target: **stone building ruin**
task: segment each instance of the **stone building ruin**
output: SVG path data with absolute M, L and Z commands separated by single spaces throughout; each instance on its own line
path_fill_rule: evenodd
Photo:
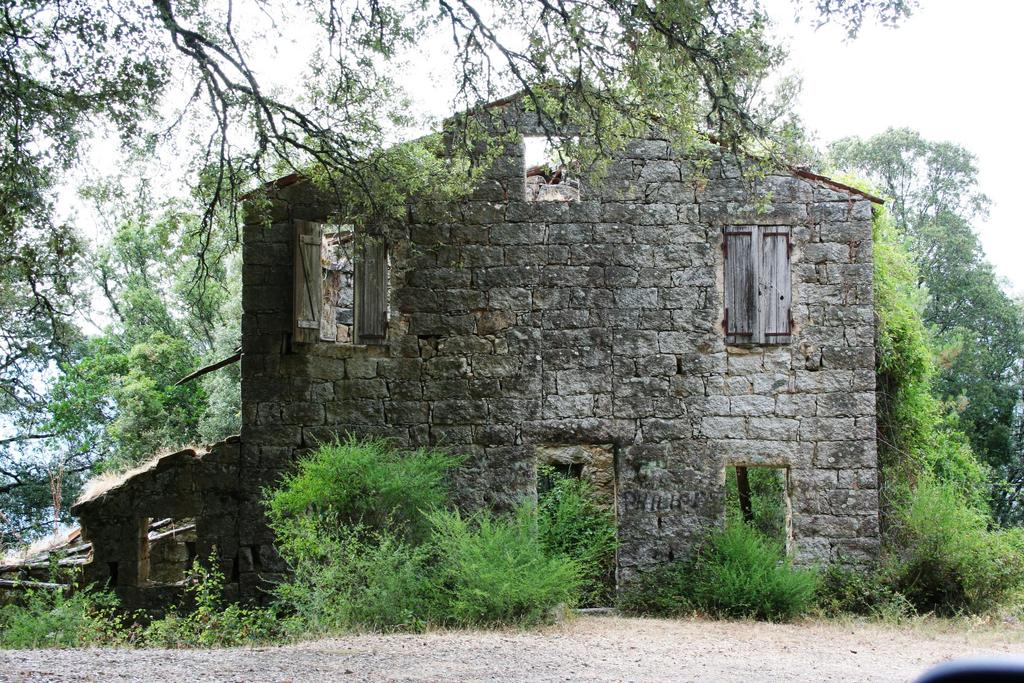
M 875 433 L 874 318 L 872 291 L 872 204 L 877 198 L 800 169 L 777 171 L 757 180 L 743 175 L 737 158 L 711 144 L 682 159 L 666 138 L 632 141 L 613 159 L 603 180 L 593 185 L 530 180 L 520 145 L 510 145 L 468 197 L 452 204 L 410 199 L 407 219 L 363 232 L 347 224 L 343 210 L 297 175 L 272 183 L 249 213 L 243 242 L 242 433 L 224 462 L 206 455 L 193 462 L 188 499 L 210 507 L 126 506 L 117 519 L 194 516 L 200 553 L 215 552 L 238 594 L 246 597 L 284 571 L 261 513 L 260 491 L 316 444 L 344 435 L 389 437 L 399 446 L 436 445 L 467 456 L 454 486 L 460 506 L 503 509 L 537 493 L 539 463 L 592 479 L 613 499 L 619 535 L 618 576 L 623 581 L 650 565 L 683 557 L 701 534 L 724 518 L 725 468 L 776 467 L 785 474 L 787 544 L 798 561 L 861 564 L 875 557 L 879 542 Z M 207 459 L 234 471 L 234 488 L 207 495 L 200 471 Z M 501 113 L 525 137 L 544 133 L 512 102 Z M 88 536 L 100 534 L 87 506 L 79 506 Z

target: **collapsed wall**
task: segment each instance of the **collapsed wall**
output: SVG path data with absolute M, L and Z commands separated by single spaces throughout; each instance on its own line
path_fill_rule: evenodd
M 262 569 L 254 549 L 239 547 L 238 511 L 242 503 L 239 464 L 240 442 L 236 436 L 203 449 L 185 449 L 159 457 L 122 475 L 110 477 L 90 487 L 70 511 L 80 520 L 83 539 L 91 544 L 91 559 L 82 566 L 82 580 L 111 586 L 128 608 L 159 608 L 181 596 L 186 572 L 194 559 L 209 560 L 224 574 L 229 587 L 227 598 L 237 598 L 240 576 Z

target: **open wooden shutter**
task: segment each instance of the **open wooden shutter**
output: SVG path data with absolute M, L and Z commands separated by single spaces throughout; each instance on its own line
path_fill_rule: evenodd
M 387 293 L 388 276 L 387 245 L 383 237 L 370 235 L 359 237 L 356 250 L 354 287 L 356 344 L 380 344 L 385 341 L 387 333 L 388 298 Z
M 756 342 L 757 326 L 756 281 L 754 251 L 756 227 L 731 227 L 724 230 L 723 239 L 723 250 L 725 258 L 724 279 L 725 300 L 724 311 L 724 324 L 727 344 L 747 344 Z
M 791 254 L 791 237 L 789 228 L 769 227 L 762 227 L 760 231 L 760 254 L 758 312 L 760 330 L 765 344 L 789 344 L 791 332 L 791 303 L 792 293 L 790 260 Z
M 297 342 L 317 342 L 320 337 L 321 319 L 323 310 L 321 253 L 322 233 L 320 224 L 297 220 L 293 222 L 295 228 L 293 290 L 294 294 L 294 312 L 293 339 Z

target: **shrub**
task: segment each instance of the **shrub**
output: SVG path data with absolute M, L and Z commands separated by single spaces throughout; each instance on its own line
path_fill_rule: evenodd
M 380 631 L 422 630 L 430 610 L 430 573 L 426 549 L 405 542 L 386 532 L 368 532 L 364 529 L 340 527 L 337 534 L 325 535 L 311 519 L 294 522 L 280 541 L 282 554 L 288 559 L 293 571 L 292 579 L 274 588 L 278 602 L 294 613 L 286 622 L 287 631 L 319 633 L 358 629 L 368 629 Z
M 694 610 L 694 606 L 689 599 L 692 587 L 692 563 L 678 562 L 662 563 L 641 573 L 626 585 L 619 595 L 616 604 L 619 610 L 628 614 L 647 616 L 678 616 Z
M 614 513 L 610 508 L 599 504 L 589 483 L 572 477 L 554 476 L 552 488 L 538 496 L 538 528 L 541 540 L 550 552 L 564 555 L 574 560 L 579 565 L 581 584 L 580 605 L 585 607 L 611 605 L 615 594 L 615 556 L 617 545 L 617 537 Z
M 862 569 L 847 568 L 837 564 L 828 566 L 823 573 L 818 594 L 818 604 L 824 615 L 833 617 L 848 614 L 874 617 L 889 621 L 900 621 L 911 616 L 915 611 L 913 606 L 906 597 L 893 588 L 889 579 L 880 568 Z
M 283 521 L 309 515 L 332 525 L 395 533 L 406 538 L 423 540 L 430 530 L 421 512 L 446 505 L 448 501 L 447 474 L 460 462 L 460 458 L 435 450 L 398 451 L 382 440 L 362 441 L 351 440 L 325 444 L 301 460 L 295 472 L 287 476 L 279 487 L 267 493 L 267 510 L 272 526 L 279 526 Z
M 428 515 L 434 531 L 432 543 L 435 554 L 435 579 L 438 592 L 438 614 L 442 620 L 460 625 L 533 624 L 547 619 L 555 607 L 575 604 L 580 589 L 580 569 L 576 562 L 563 555 L 551 553 L 540 540 L 537 531 L 538 521 L 535 506 L 524 502 L 510 516 L 496 516 L 483 512 L 467 518 L 456 512 L 439 510 Z
M 892 548 L 894 555 L 890 569 L 894 588 L 906 596 L 920 611 L 947 614 L 962 612 L 976 613 L 986 611 L 1003 603 L 1024 585 L 1024 541 L 1019 530 L 990 530 L 988 517 L 965 501 L 958 487 L 930 476 L 921 476 L 910 496 L 896 509 Z
M 66 647 L 81 647 L 107 643 L 116 639 L 115 627 L 121 622 L 113 615 L 117 602 L 116 597 L 110 592 L 84 589 L 73 592 L 47 589 L 28 589 L 18 603 L 0 606 L 0 647 L 14 649 Z
M 222 604 L 224 575 L 214 567 L 205 567 L 196 560 L 189 573 L 187 590 L 195 604 L 194 610 L 184 615 L 172 610 L 160 619 L 153 621 L 143 630 L 141 639 L 146 645 L 164 647 L 227 647 L 257 643 L 272 640 L 280 634 L 277 616 L 272 610 L 243 607 L 237 603 Z
M 780 544 L 768 539 L 745 523 L 735 523 L 710 534 L 689 561 L 666 565 L 643 576 L 625 592 L 619 606 L 627 611 L 659 615 L 672 615 L 693 609 L 717 617 L 758 619 L 774 621 L 789 620 L 807 612 L 813 604 L 818 584 L 818 576 L 814 570 L 793 568 Z
M 285 621 L 287 631 L 320 633 L 351 629 L 394 630 L 420 630 L 430 622 L 463 625 L 534 623 L 546 617 L 556 605 L 575 603 L 580 584 L 578 563 L 546 547 L 540 538 L 536 506 L 524 504 L 508 517 L 481 513 L 467 518 L 450 511 L 446 479 L 460 459 L 434 451 L 396 452 L 382 442 L 349 442 L 325 445 L 301 461 L 297 473 L 285 478 L 278 490 L 267 492 L 268 515 L 278 539 L 278 550 L 294 572 L 292 578 L 275 589 L 278 604 L 293 614 Z
M 813 570 L 793 568 L 780 543 L 768 539 L 747 525 L 742 523 L 729 525 L 723 530 L 713 533 L 698 552 L 693 569 L 693 602 L 703 611 L 714 616 L 771 620 L 788 620 L 806 612 L 813 603 L 819 579 Z

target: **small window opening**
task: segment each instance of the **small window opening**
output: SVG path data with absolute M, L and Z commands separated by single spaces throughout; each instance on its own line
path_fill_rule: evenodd
M 109 579 L 110 585 L 114 586 L 118 585 L 119 573 L 119 566 L 117 561 L 111 561 L 107 563 L 109 574 Z
M 726 524 L 745 523 L 772 540 L 783 543 L 789 551 L 791 536 L 791 523 L 788 467 L 777 467 L 736 465 L 726 468 Z
M 196 558 L 196 526 L 193 518 L 176 519 L 172 518 L 161 518 L 149 523 L 147 538 L 148 552 L 148 565 L 147 574 L 149 583 L 160 584 L 172 584 L 184 581 Z
M 548 137 L 525 137 L 524 142 L 524 154 L 526 194 L 527 201 L 578 201 L 581 197 L 579 177 L 579 163 L 572 158 L 571 148 L 576 142 L 570 139 L 562 148 L 558 146 Z
M 321 258 L 323 273 L 323 312 L 320 329 L 321 339 L 341 343 L 351 343 L 354 322 L 354 233 L 351 226 L 326 226 L 322 237 Z

